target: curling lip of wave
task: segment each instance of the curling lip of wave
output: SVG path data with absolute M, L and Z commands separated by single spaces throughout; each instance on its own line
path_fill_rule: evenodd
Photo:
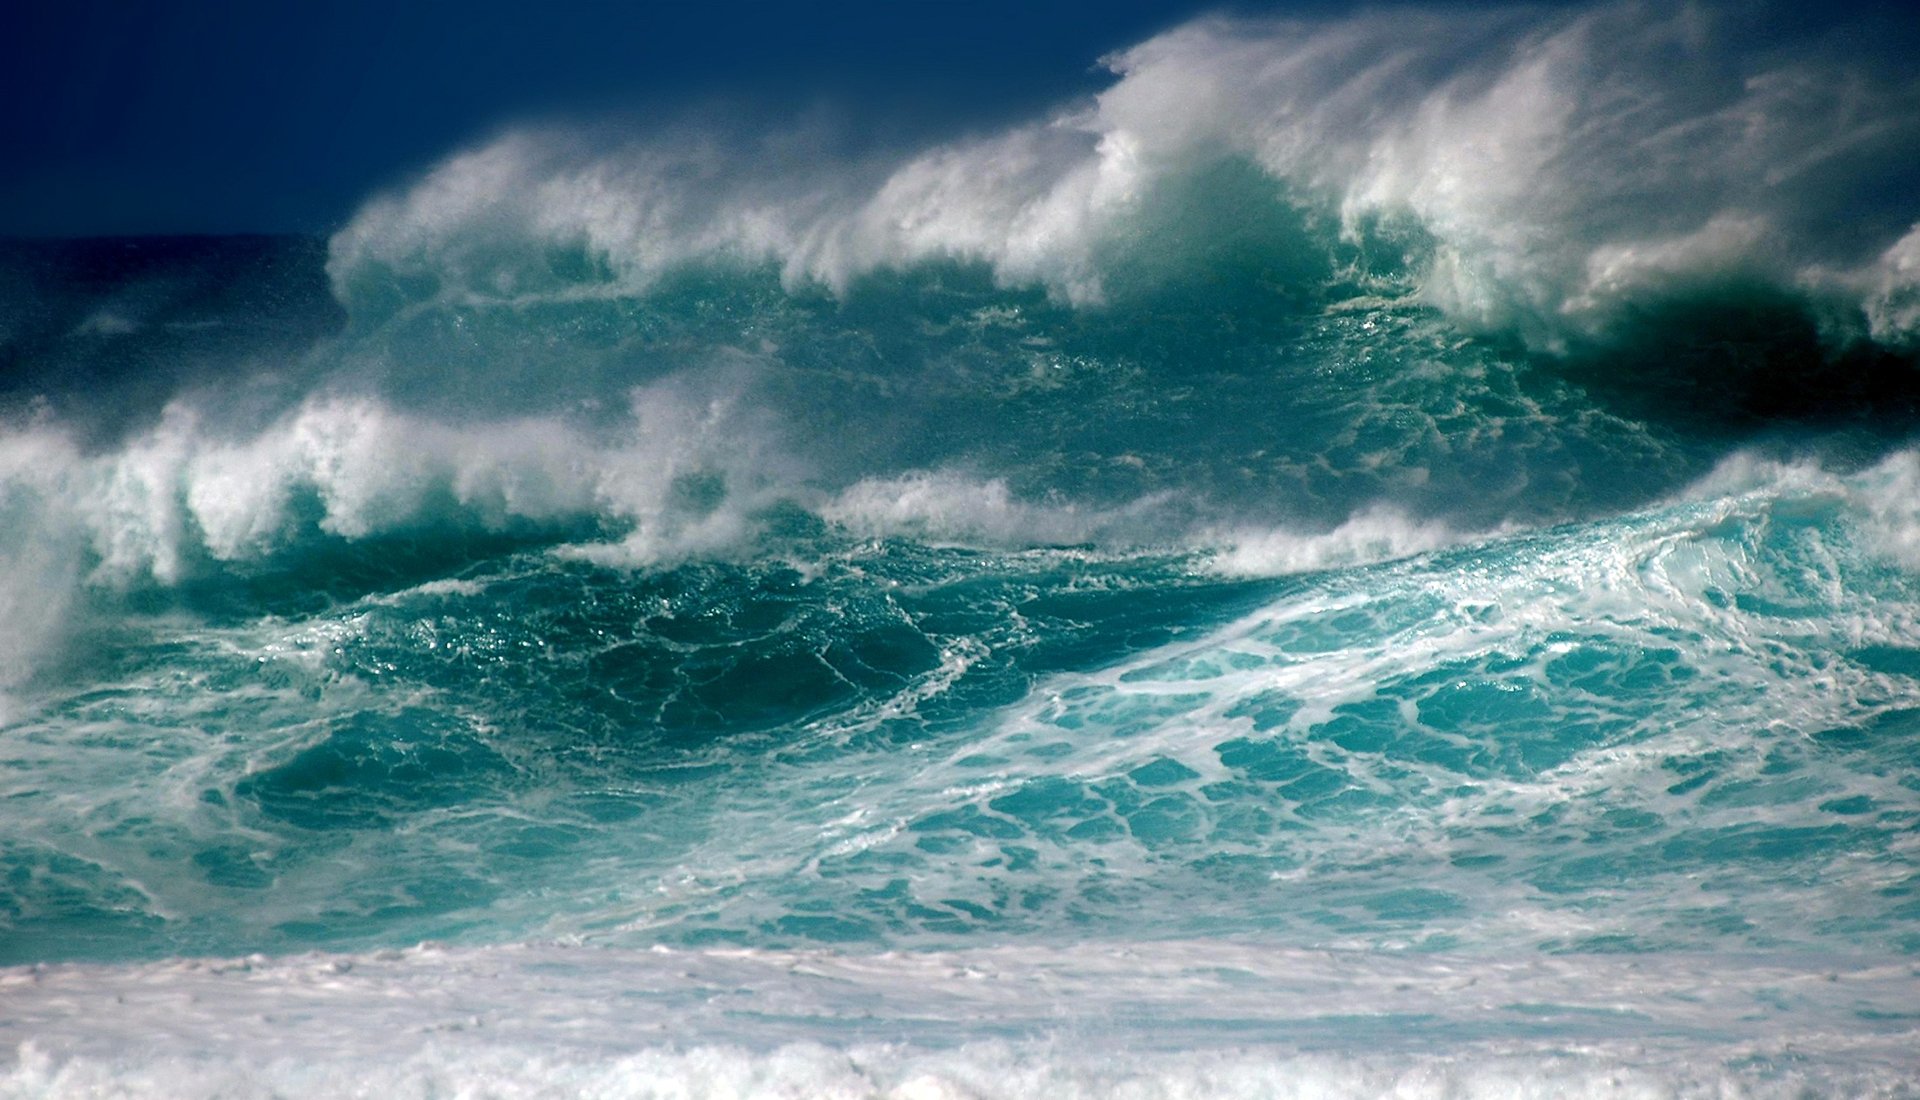
M 775 264 L 790 289 L 817 284 L 844 295 L 864 274 L 950 260 L 986 265 L 1003 285 L 1042 285 L 1058 298 L 1088 306 L 1108 298 L 1113 265 L 1175 244 L 1154 239 L 1150 212 L 1219 160 L 1250 160 L 1276 181 L 1272 201 L 1317 212 L 1353 243 L 1381 235 L 1415 246 L 1415 273 L 1428 300 L 1469 326 L 1514 331 L 1539 348 L 1600 336 L 1634 302 L 1728 285 L 1768 285 L 1814 303 L 1839 333 L 1903 344 L 1920 332 L 1920 178 L 1920 78 L 1856 52 L 1806 48 L 1797 57 L 1737 43 L 1734 12 L 1618 3 L 1578 12 L 1383 12 L 1318 23 L 1202 19 L 1108 58 L 1118 80 L 1090 103 L 993 135 L 936 147 L 888 166 L 877 161 L 800 169 L 721 141 L 642 144 L 603 155 L 556 134 L 517 133 L 450 160 L 409 190 L 369 204 L 332 242 L 331 272 L 343 301 L 377 316 L 383 294 L 474 301 L 640 293 L 670 270 L 692 263 Z M 580 250 L 585 268 L 562 271 L 551 263 L 554 248 Z
M 14 435 L 0 451 L 0 482 L 21 539 L 8 559 L 19 571 L 46 579 L 48 568 L 27 568 L 52 554 L 71 586 L 82 581 L 79 563 L 90 562 L 93 587 L 179 583 L 207 564 L 269 559 L 310 534 L 350 541 L 385 536 L 447 521 L 493 532 L 528 526 L 559 537 L 586 521 L 608 542 L 574 548 L 575 553 L 612 564 L 643 565 L 750 547 L 760 531 L 754 515 L 779 503 L 801 506 L 844 534 L 861 540 L 900 537 L 975 547 L 1023 547 L 1099 543 L 1215 554 L 1214 567 L 1237 576 L 1284 573 L 1407 556 L 1466 538 L 1442 522 L 1417 520 L 1387 506 L 1372 506 L 1326 532 L 1289 527 L 1231 527 L 1197 522 L 1163 491 L 1109 507 L 1063 499 L 1025 500 L 1002 479 L 937 468 L 867 476 L 831 491 L 807 478 L 806 464 L 781 449 L 782 431 L 759 410 L 677 376 L 633 391 L 628 425 L 617 434 L 596 434 L 551 416 L 494 421 L 480 434 L 368 398 L 312 397 L 256 435 L 235 440 L 210 430 L 205 412 L 185 402 L 170 406 L 158 425 L 112 452 L 87 456 L 60 430 L 47 425 Z

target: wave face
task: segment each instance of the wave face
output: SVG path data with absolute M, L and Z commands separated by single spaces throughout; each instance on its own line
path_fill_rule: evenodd
M 554 131 L 509 134 L 371 202 L 334 238 L 8 244 L 0 264 L 0 955 L 8 1093 L 328 1094 L 375 1048 L 394 1092 L 808 1093 L 933 1097 L 1126 1090 L 1139 1095 L 1912 1095 L 1920 892 L 1920 89 L 1892 27 L 1764 40 L 1739 11 L 1618 6 L 1573 11 L 1381 12 L 1325 23 L 1202 20 L 1113 56 L 1108 91 L 1032 124 L 896 155 L 811 134 L 668 130 L 611 143 Z

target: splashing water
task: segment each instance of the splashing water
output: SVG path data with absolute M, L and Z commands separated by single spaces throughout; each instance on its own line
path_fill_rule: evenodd
M 1762 42 L 1728 13 L 1626 6 L 1543 12 L 1382 12 L 1314 24 L 1205 19 L 1116 54 L 1107 91 L 1032 124 L 895 156 L 797 157 L 805 135 L 672 134 L 601 148 L 557 132 L 511 133 L 375 200 L 333 239 L 7 244 L 0 409 L 0 949 L 0 1094 L 519 1095 L 1914 1095 L 1920 939 L 1920 373 L 1920 86 L 1890 41 Z

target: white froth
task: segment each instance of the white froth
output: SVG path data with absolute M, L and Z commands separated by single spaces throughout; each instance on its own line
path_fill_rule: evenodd
M 1665 1097 L 1912 1096 L 1912 1025 L 1863 1021 L 1859 1011 L 1898 1006 L 1913 990 L 1910 966 L 1813 959 L 1797 965 L 1707 959 L 1545 958 L 1514 962 L 1452 957 L 1278 951 L 1226 944 L 1167 943 L 862 955 L 821 952 L 626 952 L 537 946 L 0 971 L 11 1012 L 0 1024 L 0 1096 L 311 1096 L 1004 1097 Z
M 315 394 L 254 434 L 237 437 L 221 428 L 217 409 L 183 399 L 169 406 L 156 424 L 109 449 L 88 452 L 60 425 L 31 423 L 0 438 L 0 612 L 9 626 L 0 642 L 0 687 L 15 687 L 30 677 L 73 624 L 77 596 L 184 582 L 215 568 L 269 559 L 318 534 L 352 542 L 454 525 L 494 532 L 524 529 L 551 535 L 579 525 L 620 542 L 613 556 L 628 564 L 643 564 L 745 544 L 756 531 L 752 515 L 778 493 L 797 490 L 799 469 L 780 452 L 778 426 L 738 396 L 738 380 L 724 371 L 695 377 L 669 377 L 632 390 L 625 423 L 593 430 L 558 416 L 527 416 L 475 423 L 452 421 L 398 408 L 377 398 Z M 688 478 L 711 483 L 704 495 L 682 491 Z
M 1023 839 L 1057 872 L 1151 883 L 1187 873 L 1180 860 L 1223 851 L 1297 858 L 1297 881 L 1275 882 L 1271 912 L 1309 908 L 1390 864 L 1402 885 L 1459 891 L 1452 855 L 1493 851 L 1516 867 L 1541 867 L 1541 841 L 1499 841 L 1514 823 L 1540 817 L 1575 836 L 1614 811 L 1645 812 L 1684 839 L 1804 827 L 1809 802 L 1852 794 L 1899 806 L 1912 799 L 1891 777 L 1865 775 L 1845 759 L 1815 754 L 1797 763 L 1791 784 L 1764 769 L 1803 749 L 1807 733 L 1864 723 L 1908 694 L 1904 678 L 1826 656 L 1837 648 L 1911 645 L 1911 606 L 1853 595 L 1859 570 L 1881 571 L 1878 553 L 1911 553 L 1920 466 L 1905 452 L 1858 474 L 1739 457 L 1674 503 L 1601 525 L 1505 538 L 1437 564 L 1421 559 L 1329 576 L 1205 637 L 1140 652 L 1108 668 L 1050 675 L 983 732 L 907 776 L 865 786 L 857 806 L 881 847 L 923 806 L 963 799 L 988 818 L 1033 765 L 1050 781 L 1093 791 L 1156 762 L 1175 761 L 1190 775 L 1143 795 L 1184 797 L 1194 835 L 1164 852 L 1116 818 L 1105 842 L 1078 848 L 1035 829 Z M 1473 883 L 1474 899 L 1459 915 L 1424 922 L 1456 943 L 1495 944 L 1642 935 L 1714 904 L 1740 913 L 1773 942 L 1816 942 L 1886 884 L 1887 864 L 1867 853 L 1823 853 L 1817 889 L 1778 882 L 1735 861 L 1706 883 L 1648 866 L 1629 889 L 1583 893 L 1577 906 L 1513 869 Z M 1526 726 L 1611 729 L 1550 765 L 1481 774 L 1398 749 L 1343 748 L 1323 730 L 1351 708 L 1384 700 L 1397 707 L 1411 737 L 1503 754 L 1523 719 L 1446 730 L 1422 708 L 1453 690 L 1528 694 L 1552 692 L 1554 713 L 1524 718 Z M 1383 809 L 1348 820 L 1316 813 L 1276 790 L 1270 812 L 1298 828 L 1299 844 L 1210 829 L 1207 785 L 1237 779 L 1223 753 L 1253 742 L 1306 756 L 1356 790 L 1382 795 Z M 1221 550 L 1215 565 L 1282 573 L 1358 552 L 1419 552 L 1439 545 L 1446 532 L 1372 515 L 1320 539 L 1287 536 Z M 1549 687 L 1549 666 L 1583 649 L 1656 668 L 1662 652 L 1685 653 L 1656 708 L 1627 683 Z M 972 865 L 996 858 L 996 842 L 963 840 L 973 847 L 920 873 L 924 896 L 970 896 Z M 1704 801 L 1673 789 L 1691 762 L 1714 768 L 1719 793 Z M 1277 724 L 1258 718 L 1270 699 L 1298 707 Z M 1396 941 L 1371 931 L 1337 942 L 1372 948 Z
M 1683 500 L 1724 500 L 1731 506 L 1744 502 L 1751 506 L 1778 508 L 1787 514 L 1825 507 L 1844 510 L 1858 525 L 1867 546 L 1909 570 L 1920 570 L 1920 450 L 1902 449 L 1887 454 L 1870 467 L 1849 474 L 1836 473 L 1811 460 L 1783 461 L 1740 450 L 1723 459 L 1710 473 L 1678 496 Z
M 1864 288 L 1866 312 L 1873 337 L 1884 341 L 1910 344 L 1920 337 L 1920 223 L 1887 249 L 1876 264 L 1855 281 Z
M 601 516 L 644 525 L 670 511 L 676 477 L 707 472 L 749 483 L 771 443 L 754 435 L 765 424 L 670 381 L 635 390 L 628 430 L 608 437 L 548 416 L 458 425 L 406 412 L 370 398 L 313 397 L 251 438 L 232 440 L 204 426 L 199 411 L 185 403 L 172 406 L 157 426 L 113 451 L 86 457 L 55 430 L 11 442 L 23 459 L 0 470 L 0 488 L 23 501 L 56 486 L 72 513 L 66 522 L 85 532 L 97 559 L 97 582 L 177 582 L 197 554 L 226 562 L 259 557 L 298 535 L 293 505 L 298 494 L 313 496 L 319 532 L 355 540 L 435 521 L 434 508 L 450 505 L 466 520 L 496 530 L 521 521 L 538 524 Z M 42 517 L 42 537 L 56 518 Z
M 20 683 L 57 642 L 68 624 L 72 598 L 80 578 L 83 537 L 71 517 L 63 514 L 64 485 L 59 471 L 69 469 L 78 456 L 68 440 L 50 431 L 31 429 L 13 434 L 0 434 L 0 624 L 0 693 Z M 11 719 L 10 707 L 4 694 L 0 694 L 0 723 Z
M 1920 148 L 1920 80 L 1829 49 L 1797 56 L 1738 45 L 1738 12 L 1618 3 L 1568 13 L 1380 12 L 1320 23 L 1206 19 L 1172 31 L 1107 59 L 1118 80 L 1093 100 L 1032 123 L 899 158 L 796 171 L 778 141 L 743 146 L 676 135 L 616 152 L 588 152 L 563 135 L 520 133 L 449 161 L 409 191 L 371 204 L 333 241 L 332 273 L 349 303 L 361 276 L 379 269 L 432 279 L 445 294 L 491 299 L 644 291 L 667 271 L 691 263 L 774 264 L 789 287 L 817 284 L 842 293 L 865 274 L 949 259 L 985 265 L 1004 284 L 1039 285 L 1075 304 L 1106 300 L 1112 259 L 1137 246 L 1141 215 L 1156 204 L 1192 201 L 1174 186 L 1224 159 L 1257 163 L 1297 201 L 1338 215 L 1351 235 L 1412 232 L 1430 241 L 1422 273 L 1426 297 L 1469 325 L 1516 331 L 1540 347 L 1604 335 L 1625 307 L 1738 281 L 1843 304 L 1875 338 L 1899 343 L 1916 331 L 1916 213 L 1898 182 Z M 524 259 L 553 244 L 581 248 L 604 267 L 601 283 L 557 285 Z M 1852 226 L 1843 238 L 1828 231 L 1837 216 Z
M 1235 576 L 1272 576 L 1375 563 L 1426 553 L 1465 541 L 1466 537 L 1438 520 L 1420 520 L 1386 506 L 1374 506 L 1360 511 L 1327 532 L 1313 533 L 1280 528 L 1212 534 L 1205 540 L 1212 545 L 1225 547 L 1211 557 L 1212 566 L 1224 574 Z
M 1034 503 L 1019 499 L 1002 478 L 978 479 L 951 471 L 917 471 L 893 477 L 862 479 L 820 506 L 821 516 L 863 539 L 904 534 L 936 542 L 1023 546 L 1080 544 L 1123 525 L 1126 519 L 1151 510 L 1156 502 L 1150 497 L 1127 509 L 1082 508 L 1069 501 Z

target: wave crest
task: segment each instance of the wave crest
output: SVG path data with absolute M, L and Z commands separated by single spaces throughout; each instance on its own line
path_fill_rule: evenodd
M 789 290 L 819 287 L 844 296 L 867 275 L 942 262 L 981 264 L 1003 285 L 1033 285 L 1080 307 L 1109 302 L 1144 258 L 1157 279 L 1206 277 L 1182 256 L 1195 225 L 1167 213 L 1197 200 L 1224 207 L 1200 229 L 1230 236 L 1262 205 L 1306 215 L 1318 238 L 1266 240 L 1269 247 L 1339 252 L 1416 280 L 1427 299 L 1470 327 L 1512 332 L 1541 349 L 1605 337 L 1641 302 L 1754 283 L 1784 291 L 1825 312 L 1838 334 L 1907 342 L 1920 324 L 1913 242 L 1920 233 L 1920 81 L 1899 63 L 1897 43 L 1823 38 L 1789 49 L 1742 31 L 1740 13 L 1618 4 L 1570 12 L 1378 12 L 1324 22 L 1204 19 L 1107 58 L 1116 83 L 1090 101 L 1029 124 L 895 158 L 796 157 L 794 134 L 750 143 L 684 135 L 607 152 L 558 133 L 518 133 L 448 161 L 411 189 L 369 205 L 332 243 L 332 274 L 343 298 L 364 314 L 427 297 L 514 301 L 530 296 L 639 295 L 677 267 L 717 263 L 775 267 Z M 1230 161 L 1255 165 L 1273 184 L 1264 196 L 1193 189 L 1191 182 Z

